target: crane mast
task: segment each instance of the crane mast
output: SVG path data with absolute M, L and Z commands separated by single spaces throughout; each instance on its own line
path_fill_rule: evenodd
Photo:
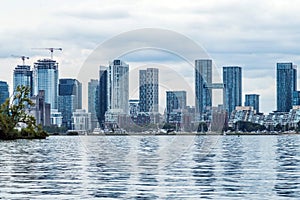
M 25 65 L 25 59 L 29 59 L 29 57 L 28 56 L 20 55 L 10 55 L 13 57 L 17 58 L 21 58 L 22 60 L 23 65 Z

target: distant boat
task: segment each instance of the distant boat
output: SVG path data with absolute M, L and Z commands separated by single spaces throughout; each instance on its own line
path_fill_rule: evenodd
M 91 133 L 96 134 L 104 134 L 104 131 L 100 128 L 95 128 L 93 132 Z

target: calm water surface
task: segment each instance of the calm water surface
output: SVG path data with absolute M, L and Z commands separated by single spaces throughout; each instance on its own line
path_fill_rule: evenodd
M 300 136 L 289 135 L 287 136 L 152 136 L 77 136 L 73 137 L 61 136 L 52 136 L 45 140 L 36 140 L 0 141 L 0 199 L 197 199 L 201 198 L 214 199 L 300 199 Z

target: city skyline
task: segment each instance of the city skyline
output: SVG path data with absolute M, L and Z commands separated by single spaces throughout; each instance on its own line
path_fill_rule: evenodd
M 70 78 L 62 78 L 58 77 L 58 64 L 55 60 L 45 59 L 40 59 L 36 61 L 33 69 L 28 65 L 17 65 L 13 72 L 14 80 L 13 89 L 18 85 L 33 86 L 34 94 L 41 89 L 50 94 L 50 96 L 56 95 L 54 91 L 56 81 Z M 243 68 L 238 66 L 223 66 L 223 83 L 217 83 L 216 85 L 224 84 L 225 91 L 223 102 L 227 110 L 231 113 L 235 106 L 242 106 L 242 95 L 245 95 L 244 101 L 245 106 L 249 106 L 249 101 L 257 112 L 259 109 L 259 99 L 260 94 L 246 94 L 242 89 L 243 76 L 242 75 Z M 299 91 L 297 91 L 297 66 L 290 62 L 285 63 L 276 63 L 276 76 L 277 89 L 276 93 L 278 98 L 275 103 L 279 106 L 276 111 L 288 112 L 292 107 L 294 105 L 299 105 Z M 208 102 L 201 105 L 202 109 L 212 106 L 211 102 L 213 98 L 211 87 L 213 89 L 221 89 L 212 82 L 212 60 L 206 59 L 195 59 L 195 78 L 195 85 L 196 94 L 195 105 L 191 104 L 187 104 L 190 106 L 195 106 L 196 110 L 197 110 L 197 88 L 199 88 L 199 84 L 204 86 L 202 88 L 210 88 L 208 97 L 205 97 L 198 92 L 198 96 L 202 96 Z M 148 68 L 139 70 L 139 84 L 148 85 L 147 80 L 151 86 L 156 86 L 148 90 L 152 92 L 143 91 L 143 87 L 139 87 L 139 100 L 141 104 L 143 98 L 157 103 L 157 100 L 151 100 L 151 95 L 154 95 L 153 99 L 158 98 L 158 90 L 161 86 L 158 77 L 159 68 Z M 129 74 L 129 65 L 120 60 L 115 60 L 108 62 L 110 63 L 108 67 L 100 66 L 99 77 L 101 82 L 102 72 L 110 69 L 107 76 L 110 75 L 110 82 L 105 81 L 108 77 L 102 80 L 103 84 L 114 83 L 116 78 L 122 82 L 125 89 L 120 91 L 126 91 L 129 87 L 128 80 Z M 113 65 L 127 66 L 126 71 L 117 69 L 115 74 Z M 282 92 L 286 92 L 290 87 L 291 91 L 289 97 L 285 100 L 281 99 L 286 96 Z M 226 87 L 228 84 L 227 89 L 238 87 L 234 93 L 227 94 Z M 289 101 L 287 108 L 282 109 L 278 103 L 281 103 Z M 94 82 L 95 87 L 98 80 L 94 79 L 89 80 L 88 91 L 91 83 Z M 228 99 L 228 95 L 238 99 L 235 101 Z M 106 95 L 111 95 L 112 92 L 103 91 L 102 93 Z M 60 99 L 51 98 L 52 104 Z M 142 97 L 143 93 L 148 93 L 149 97 Z M 90 101 L 90 93 L 87 97 L 89 100 L 88 104 L 93 104 Z M 110 86 L 103 85 L 102 90 Z M 125 78 L 123 81 L 122 74 L 126 74 Z M 125 110 L 128 110 L 128 105 L 124 106 Z M 111 87 L 111 89 L 116 90 L 116 86 Z M 38 84 L 39 80 L 42 80 L 42 84 Z M 154 112 L 157 112 L 157 108 L 154 107 Z M 141 110 L 141 112 L 150 112 L 145 110 Z M 232 102 L 232 107 L 227 103 Z M 56 92 L 60 92 L 59 88 Z M 80 102 L 82 103 L 82 96 Z M 167 106 L 165 104 L 164 110 Z M 200 113 L 201 114 L 200 110 L 197 111 Z M 238 95 L 233 95 L 235 93 Z
M 84 1 L 86 2 L 72 1 L 72 7 L 69 1 L 38 2 L 29 0 L 25 2 L 7 1 L 3 2 L 1 17 L 2 32 L 0 40 L 3 47 L 0 52 L 0 63 L 1 69 L 0 80 L 7 81 L 11 87 L 13 83 L 10 73 L 21 60 L 9 56 L 13 54 L 26 55 L 31 58 L 24 63 L 33 66 L 33 62 L 42 57 L 49 57 L 49 52 L 32 50 L 32 48 L 45 47 L 62 47 L 64 52 L 54 52 L 54 59 L 60 63 L 60 78 L 76 77 L 87 57 L 99 44 L 114 36 L 127 31 L 147 27 L 163 28 L 181 33 L 192 39 L 205 48 L 216 65 L 221 75 L 223 65 L 235 65 L 242 66 L 244 71 L 244 81 L 254 84 L 243 84 L 245 93 L 259 93 L 261 97 L 261 112 L 269 112 L 276 109 L 276 97 L 274 93 L 276 80 L 274 71 L 275 63 L 280 62 L 292 62 L 296 64 L 300 64 L 300 48 L 297 44 L 300 39 L 297 34 L 299 21 L 298 13 L 299 1 L 278 1 L 274 2 L 266 1 L 237 2 L 233 1 L 211 1 L 204 4 L 200 2 L 188 1 L 188 3 L 168 1 L 159 4 L 147 1 L 139 2 L 123 1 L 116 6 L 110 2 Z M 150 54 L 148 60 L 151 58 L 153 63 L 171 63 L 172 59 L 164 55 Z M 124 59 L 132 66 L 139 66 L 147 60 L 141 55 L 134 59 Z M 179 63 L 177 68 L 184 74 L 185 67 Z M 230 7 L 236 7 L 236 12 L 230 12 Z M 27 11 L 34 11 L 29 16 Z M 59 9 L 54 5 L 61 4 Z M 179 48 L 185 49 L 184 45 Z M 110 26 L 117 23 L 117 26 Z M 187 76 L 192 77 L 192 73 Z

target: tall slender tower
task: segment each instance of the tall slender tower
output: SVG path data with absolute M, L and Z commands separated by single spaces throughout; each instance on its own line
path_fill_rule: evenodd
M 15 91 L 17 87 L 17 86 L 22 85 L 26 86 L 30 88 L 30 96 L 32 96 L 34 91 L 33 80 L 33 72 L 30 70 L 30 66 L 26 65 L 16 65 L 18 66 L 14 69 L 13 78 L 13 90 Z
M 207 112 L 212 105 L 212 90 L 207 87 L 212 84 L 212 60 L 206 59 L 201 59 L 199 60 L 195 60 L 195 89 L 196 97 L 195 102 L 196 108 L 196 112 L 200 114 L 200 117 Z
M 297 71 L 296 66 L 291 63 L 277 63 L 277 111 L 284 112 L 290 112 L 288 111 L 292 108 L 293 102 L 293 92 L 297 90 Z
M 109 93 L 108 99 L 109 99 L 108 103 L 110 103 L 108 105 L 110 112 L 118 114 L 129 114 L 129 104 L 128 106 L 129 98 L 129 65 L 124 62 L 120 60 L 115 60 L 109 64 L 108 85 L 109 90 L 108 95 Z
M 35 80 L 34 87 L 35 85 L 35 90 L 34 94 L 37 95 L 39 90 L 44 90 L 45 92 L 45 102 L 50 103 L 51 105 L 51 109 L 58 109 L 58 64 L 55 60 L 47 59 L 42 59 L 44 60 L 39 60 L 35 63 L 34 64 L 34 74 Z
M 96 113 L 96 98 L 97 88 L 99 84 L 99 80 L 95 79 L 91 79 L 88 83 L 88 112 L 91 113 L 91 129 L 94 130 L 97 126 L 98 128 L 98 121 Z
M 105 114 L 108 109 L 109 91 L 108 90 L 108 68 L 103 66 L 100 66 L 99 75 L 99 81 L 96 92 L 95 107 L 96 114 L 97 116 L 98 122 L 102 128 L 104 128 L 103 127 L 105 120 Z
M 227 67 L 223 67 L 223 81 L 225 88 L 225 103 L 226 109 L 230 117 L 231 112 L 234 110 L 236 106 L 241 106 L 242 104 L 242 71 L 241 67 L 235 66 L 225 66 Z
M 156 68 L 148 68 L 145 70 L 140 70 L 139 73 L 139 91 L 140 103 L 139 101 L 140 107 L 140 111 L 143 112 L 158 112 L 159 91 L 158 82 L 158 78 L 159 70 Z

